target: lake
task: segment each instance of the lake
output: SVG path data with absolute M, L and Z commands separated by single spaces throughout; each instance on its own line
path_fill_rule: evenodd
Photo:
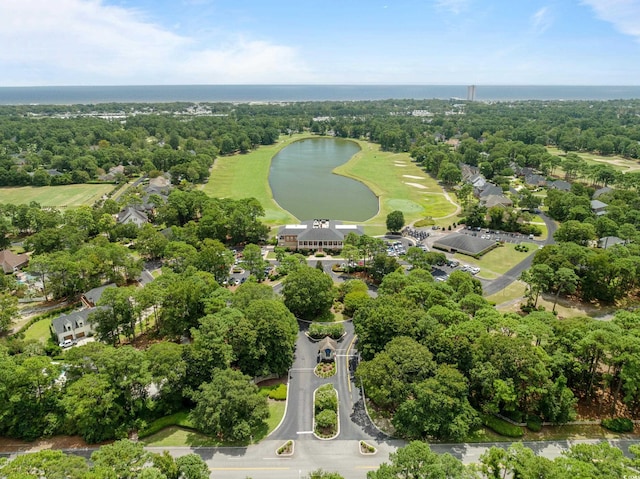
M 349 140 L 325 138 L 313 138 L 295 142 L 278 152 L 271 161 L 269 181 L 274 198 L 282 208 L 287 210 L 302 221 L 313 219 L 330 219 L 347 221 L 362 222 L 377 214 L 379 205 L 378 199 L 368 187 L 359 181 L 332 173 L 333 169 L 349 160 L 352 156 L 360 151 L 358 144 Z

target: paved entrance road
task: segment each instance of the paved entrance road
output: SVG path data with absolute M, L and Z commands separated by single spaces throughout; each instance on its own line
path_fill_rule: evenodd
M 489 296 L 502 290 L 515 281 L 518 280 L 523 271 L 531 267 L 532 262 L 534 255 L 530 255 L 523 261 L 512 268 L 503 275 L 492 281 L 483 281 L 483 290 L 484 296 Z M 557 229 L 557 224 L 550 218 L 541 212 L 539 215 L 544 221 L 548 231 L 547 240 L 536 242 L 540 245 L 554 244 L 555 242 L 553 235 Z

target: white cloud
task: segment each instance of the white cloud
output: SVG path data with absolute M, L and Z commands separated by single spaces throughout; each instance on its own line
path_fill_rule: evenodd
M 468 10 L 470 6 L 471 0 L 435 0 L 436 7 L 442 10 L 446 10 L 456 15 Z
M 101 0 L 1 0 L 0 5 L 0 17 L 4 20 L 0 31 L 0 82 L 6 85 L 102 84 L 237 83 L 306 82 L 306 70 L 293 48 L 264 41 L 230 35 L 222 44 L 200 45 L 196 39 L 178 35 L 165 28 L 147 21 L 140 12 L 115 6 L 104 5 Z
M 531 22 L 533 29 L 534 33 L 542 33 L 548 29 L 552 25 L 553 21 L 552 15 L 550 9 L 546 6 L 539 9 L 536 13 L 531 16 Z
M 590 6 L 594 11 L 599 19 L 603 20 L 612 24 L 621 33 L 635 37 L 640 42 L 640 3 L 636 0 L 582 0 L 582 3 Z

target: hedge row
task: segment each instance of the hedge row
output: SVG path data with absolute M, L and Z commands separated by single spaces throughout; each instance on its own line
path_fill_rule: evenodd
M 309 327 L 308 333 L 311 338 L 316 339 L 321 339 L 329 335 L 332 339 L 338 340 L 344 333 L 344 328 L 343 324 L 339 323 L 322 324 L 316 323 L 312 323 Z
M 483 415 L 482 418 L 484 425 L 495 432 L 503 436 L 517 438 L 522 437 L 524 433 L 522 428 L 509 423 L 501 419 L 491 415 Z
M 138 432 L 138 438 L 144 438 L 150 436 L 170 426 L 179 426 L 191 429 L 195 429 L 189 418 L 189 411 L 181 411 L 171 415 L 162 417 L 157 419 Z
M 606 419 L 602 420 L 601 425 L 606 428 L 614 432 L 622 433 L 633 432 L 634 428 L 634 423 L 630 419 L 624 418 L 614 418 L 610 419 Z

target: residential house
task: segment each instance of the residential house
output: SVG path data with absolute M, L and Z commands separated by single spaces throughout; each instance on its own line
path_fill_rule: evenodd
M 487 183 L 477 192 L 476 196 L 480 198 L 486 198 L 492 195 L 503 195 L 503 191 L 501 187 L 492 183 Z
M 591 208 L 594 213 L 598 216 L 602 216 L 602 215 L 606 214 L 606 210 L 607 204 L 599 200 L 592 200 L 591 203 Z
M 550 189 L 554 189 L 562 191 L 570 191 L 571 189 L 571 185 L 569 182 L 562 180 L 556 180 L 548 183 L 547 186 Z
M 614 190 L 611 188 L 606 186 L 601 188 L 600 188 L 594 192 L 592 197 L 593 199 L 597 199 L 602 195 L 606 193 L 612 192 Z
M 626 244 L 625 240 L 622 239 L 616 236 L 606 236 L 608 237 L 603 237 L 598 240 L 598 247 L 600 248 L 607 249 L 615 245 L 620 244 Z
M 116 287 L 115 283 L 109 283 L 109 284 L 94 288 L 84 293 L 81 297 L 81 301 L 85 308 L 94 308 L 98 303 L 103 293 L 107 288 Z
M 291 224 L 281 227 L 278 232 L 278 246 L 286 247 L 294 250 L 305 249 L 322 251 L 326 249 L 333 250 L 339 250 L 343 248 L 344 244 L 344 238 L 351 232 L 361 236 L 364 232 L 361 226 L 357 225 L 345 225 L 338 221 L 323 219 L 316 219 L 297 224 Z
M 495 206 L 499 206 L 512 207 L 514 202 L 509 198 L 502 194 L 500 195 L 489 195 L 481 199 L 481 204 L 488 208 Z
M 525 176 L 524 179 L 525 184 L 536 187 L 545 186 L 546 186 L 546 179 L 544 176 L 537 174 L 532 174 Z
M 147 214 L 131 206 L 130 205 L 117 214 L 116 221 L 120 224 L 127 224 L 132 223 L 139 227 L 150 221 Z
M 78 339 L 93 335 L 94 330 L 88 319 L 90 314 L 96 311 L 99 308 L 89 308 L 71 312 L 68 314 L 63 314 L 53 319 L 51 325 L 53 332 L 56 336 L 59 344 L 66 340 L 70 340 L 74 341 Z
M 28 254 L 16 254 L 6 248 L 5 250 L 0 251 L 0 263 L 5 274 L 13 273 L 19 270 L 23 267 L 28 264 L 29 258 Z

